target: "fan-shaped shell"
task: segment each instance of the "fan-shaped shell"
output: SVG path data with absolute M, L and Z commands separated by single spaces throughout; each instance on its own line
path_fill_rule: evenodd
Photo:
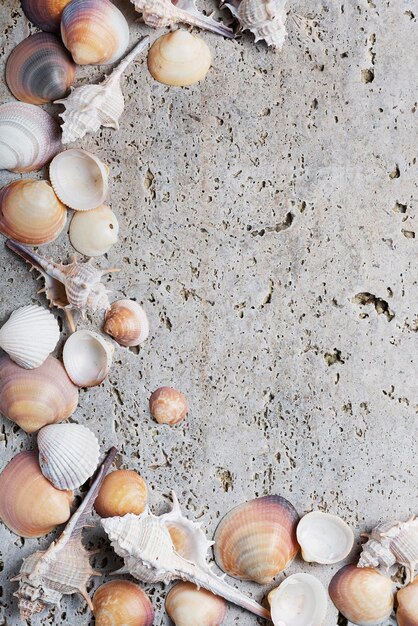
M 266 584 L 289 565 L 296 555 L 299 548 L 296 537 L 296 528 L 299 521 L 299 517 L 295 509 L 288 501 L 281 497 L 272 495 L 258 498 L 244 503 L 231 510 L 221 521 L 215 533 L 215 559 L 220 568 L 233 577 L 245 580 L 252 580 L 261 584 Z
M 318 579 L 309 574 L 303 573 L 298 573 L 288 577 L 275 589 L 269 593 L 268 598 L 270 605 L 272 619 L 274 626 L 321 626 L 325 620 L 328 602 L 326 592 L 323 586 Z
M 359 626 L 371 626 L 379 624 L 389 617 L 393 609 L 394 599 L 392 581 L 375 570 L 370 568 L 359 568 L 354 565 L 348 565 L 340 570 L 333 578 L 329 586 L 329 595 L 336 608 L 351 622 Z
M 52 356 L 48 357 L 40 367 L 30 370 L 23 369 L 5 355 L 0 358 L 0 412 L 27 432 L 35 432 L 45 425 L 58 422 L 68 418 L 76 409 L 78 401 L 78 389 L 69 379 L 62 364 Z
M 100 586 L 95 593 L 93 599 L 93 610 L 96 626 L 152 626 L 154 619 L 154 610 L 148 597 L 140 587 L 132 582 L 124 580 L 114 580 Z
M 132 300 L 124 299 L 112 303 L 111 307 L 106 313 L 104 331 L 118 342 L 121 346 L 134 346 L 142 344 L 147 339 L 149 332 L 149 324 L 147 316 L 143 308 L 136 302 Z
M 0 475 L 0 517 L 7 527 L 16 534 L 25 537 L 39 537 L 48 533 L 58 525 L 68 520 L 70 516 L 70 506 L 74 495 L 69 491 L 61 491 L 54 488 L 48 480 L 42 475 L 35 451 L 26 451 L 18 454 L 9 462 Z
M 115 62 L 123 55 L 129 42 L 129 28 L 125 18 L 118 8 L 108 0 L 72 0 L 65 8 L 62 14 L 61 25 L 61 33 L 64 44 L 70 51 L 75 62 L 80 65 L 89 64 L 107 64 Z
M 42 31 L 55 32 L 59 32 L 62 12 L 65 7 L 71 0 L 21 0 L 22 9 L 29 20 L 39 27 Z
M 91 387 L 99 385 L 107 376 L 111 366 L 114 347 L 95 332 L 87 330 L 80 330 L 73 333 L 65 343 L 63 351 L 63 360 L 66 371 L 73 383 L 80 387 Z
M 131 513 L 139 515 L 144 511 L 147 504 L 148 492 L 147 485 L 141 476 L 136 472 L 132 470 L 116 470 L 107 475 L 102 485 L 94 504 L 94 508 L 99 515 L 104 518 L 116 516 L 122 516 Z
M 81 149 L 71 149 L 62 152 L 53 159 L 50 166 L 50 179 L 55 192 L 59 199 L 67 206 L 78 211 L 90 210 L 102 205 L 108 194 L 108 167 L 94 155 Z
M 204 589 L 199 589 L 194 585 L 188 582 L 183 582 L 175 585 L 168 593 L 165 602 L 165 606 L 167 614 L 176 626 L 210 626 L 221 626 L 224 620 L 227 609 L 227 603 L 221 598 Z
M 91 257 L 103 255 L 108 252 L 112 245 L 115 244 L 118 238 L 119 226 L 116 216 L 108 206 L 103 204 L 95 209 L 88 211 L 79 211 L 75 212 L 70 224 L 69 234 L 70 240 L 74 248 L 83 255 Z
M 25 179 L 15 181 L 0 190 L 0 230 L 5 236 L 29 245 L 40 245 L 55 240 L 64 228 L 67 216 L 66 208 L 57 198 L 50 184 L 46 181 Z
M 148 56 L 148 68 L 154 79 L 162 83 L 174 86 L 187 86 L 198 82 L 204 78 L 208 72 L 212 62 L 210 49 L 204 41 L 184 30 L 179 29 L 158 38 L 151 47 Z
M 250 30 L 255 36 L 255 41 L 264 40 L 270 46 L 280 49 L 282 48 L 287 34 L 285 25 L 286 19 L 286 8 L 287 0 L 227 0 L 222 3 L 228 7 L 240 23 L 242 30 Z
M 418 579 L 398 591 L 397 596 L 397 602 L 398 606 L 396 615 L 398 626 L 418 626 Z
M 54 424 L 46 426 L 39 431 L 37 438 L 39 453 L 39 462 L 43 475 L 58 489 L 64 490 L 77 488 L 83 484 L 92 476 L 98 465 L 100 453 L 99 443 L 93 432 L 80 424 Z
M 27 103 L 39 105 L 64 97 L 68 92 L 75 78 L 75 66 L 68 52 L 56 36 L 49 33 L 36 33 L 26 38 L 15 47 L 7 60 L 6 69 L 6 81 L 10 90 L 17 99 Z
M 352 549 L 354 542 L 354 533 L 346 523 L 339 517 L 326 513 L 318 511 L 314 511 L 304 516 L 299 523 L 297 529 L 297 539 L 301 549 L 303 559 L 308 562 L 314 562 L 322 564 L 334 564 L 346 558 Z
M 189 410 L 189 405 L 187 399 L 183 393 L 171 387 L 159 387 L 151 396 L 149 402 L 150 413 L 159 424 L 167 424 L 171 426 L 175 425 L 184 419 Z
M 46 309 L 37 305 L 28 305 L 13 312 L 8 321 L 0 328 L 0 347 L 9 354 L 10 358 L 23 368 L 32 369 L 40 366 L 55 348 L 60 336 L 59 326 L 54 316 Z
M 15 172 L 25 172 L 39 170 L 54 157 L 61 148 L 61 134 L 60 127 L 50 115 L 38 107 L 33 105 L 17 102 L 10 102 L 0 106 L 0 169 L 5 169 Z

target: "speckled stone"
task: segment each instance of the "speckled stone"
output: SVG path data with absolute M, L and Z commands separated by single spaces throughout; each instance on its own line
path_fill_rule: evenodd
M 413 363 L 418 331 L 416 255 L 417 159 L 416 133 L 417 81 L 415 50 L 418 25 L 413 2 L 374 2 L 367 0 L 316 3 L 300 0 L 289 2 L 289 37 L 281 53 L 254 43 L 250 33 L 233 42 L 202 32 L 214 55 L 213 67 L 204 82 L 189 88 L 170 88 L 153 81 L 142 57 L 131 66 L 123 83 L 127 103 L 119 133 L 108 129 L 77 144 L 105 159 L 111 170 L 111 206 L 120 221 L 120 241 L 98 263 L 123 270 L 108 280 L 115 298 L 136 298 L 150 315 L 151 337 L 138 349 L 117 348 L 110 376 L 101 387 L 82 391 L 74 419 L 96 432 L 104 449 L 115 443 L 121 451 L 119 466 L 139 471 L 151 488 L 151 504 L 158 512 L 167 509 L 169 491 L 174 488 L 187 515 L 200 521 L 210 537 L 220 518 L 234 505 L 258 495 L 276 492 L 291 500 L 301 514 L 316 508 L 341 515 L 359 535 L 382 519 L 406 518 L 418 511 L 416 447 L 416 370 Z M 20 625 L 10 577 L 17 574 L 23 557 L 50 542 L 54 535 L 38 540 L 20 540 L 0 524 L 1 569 L 0 624 Z M 44 299 L 36 294 L 39 285 L 23 263 L 2 247 L 0 320 L 6 320 L 14 308 Z M 186 419 L 174 429 L 156 424 L 147 412 L 149 395 L 164 384 L 184 391 L 192 407 Z M 0 7 L 2 69 L 9 53 L 28 33 L 28 25 L 17 0 L 4 0 Z M 93 624 L 83 599 L 72 596 L 58 609 L 31 620 L 32 626 Z M 35 446 L 35 439 L 1 417 L 1 467 L 18 451 Z M 93 564 L 107 573 L 121 564 L 112 554 L 101 529 L 86 532 L 87 545 L 104 549 Z M 305 565 L 299 558 L 287 572 L 313 572 L 326 584 L 339 567 Z M 65 230 L 57 241 L 41 248 L 46 255 L 65 260 L 73 253 Z M 151 29 L 140 24 L 128 0 L 117 2 L 131 24 L 132 43 Z M 165 591 L 159 585 L 147 589 L 156 609 L 156 626 L 170 623 L 163 610 Z M 231 606 L 224 625 L 250 626 L 262 622 Z M 78 83 L 102 78 L 104 68 L 84 67 L 77 70 Z M 268 589 L 233 580 L 260 601 Z M 337 625 L 337 612 L 330 606 L 325 626 Z M 21 176 L 0 172 L 2 185 Z M 13 99 L 2 81 L 1 103 Z M 99 316 L 80 325 L 95 328 L 101 323 Z M 207 0 L 201 6 L 213 9 L 214 2 Z M 45 107 L 56 115 L 59 107 Z

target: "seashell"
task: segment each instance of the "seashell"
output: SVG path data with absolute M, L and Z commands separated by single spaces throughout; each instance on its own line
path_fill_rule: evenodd
M 74 384 L 80 387 L 91 387 L 99 385 L 107 376 L 111 366 L 114 349 L 112 345 L 95 332 L 87 330 L 80 330 L 75 332 L 69 337 L 64 345 L 63 352 L 63 362 L 68 375 Z
M 39 368 L 55 348 L 58 342 L 60 334 L 59 326 L 53 315 L 46 309 L 37 305 L 29 305 L 18 309 L 12 313 L 9 319 L 0 329 L 0 347 L 9 354 L 10 358 L 21 367 L 28 369 Z
M 227 606 L 226 602 L 221 598 L 204 589 L 199 589 L 194 585 L 188 582 L 182 582 L 175 585 L 168 593 L 165 602 L 165 606 L 167 614 L 176 626 L 205 626 L 221 626 L 225 617 Z
M 308 562 L 314 562 L 322 564 L 334 564 L 346 558 L 352 549 L 354 542 L 354 533 L 346 523 L 340 518 L 336 516 L 318 511 L 314 511 L 304 516 L 299 523 L 297 529 L 297 539 L 301 549 L 303 559 Z
M 397 602 L 398 606 L 396 615 L 398 626 L 418 626 L 418 580 L 416 580 L 409 584 L 397 592 Z
M 72 0 L 64 9 L 61 19 L 61 34 L 64 44 L 71 53 L 74 60 L 78 65 L 93 64 L 109 64 L 115 62 L 124 54 L 129 42 L 129 26 L 124 16 L 114 4 L 108 0 Z
M 62 152 L 53 159 L 50 166 L 50 175 L 51 183 L 58 198 L 67 206 L 78 211 L 94 209 L 102 205 L 108 194 L 108 167 L 91 153 L 81 149 L 71 149 Z
M 116 268 L 101 270 L 88 263 L 79 263 L 75 260 L 67 265 L 54 263 L 42 257 L 30 249 L 21 244 L 9 239 L 5 245 L 24 259 L 40 272 L 44 279 L 46 286 L 42 289 L 51 305 L 64 309 L 71 329 L 76 330 L 72 314 L 73 310 L 79 311 L 84 318 L 86 312 L 94 312 L 108 309 L 110 305 L 108 297 L 109 292 L 101 281 L 102 277 L 108 273 L 120 271 Z
M 148 597 L 142 589 L 136 584 L 129 581 L 121 580 L 114 580 L 100 586 L 96 591 L 93 598 L 93 611 L 95 619 L 95 626 L 118 626 L 122 625 L 131 626 L 152 626 L 154 619 L 154 610 Z
M 48 33 L 36 33 L 26 38 L 15 47 L 9 57 L 6 64 L 6 82 L 11 92 L 17 99 L 27 103 L 39 105 L 51 102 L 66 95 L 74 81 L 75 75 L 75 66 L 68 52 L 62 45 L 60 41 L 55 35 Z
M 381 567 L 386 571 L 396 564 L 396 558 L 390 549 L 390 544 L 391 538 L 386 534 L 394 525 L 391 523 L 382 523 L 377 526 L 371 531 L 370 535 L 367 534 L 368 540 L 363 546 L 361 555 L 358 563 L 358 567 L 368 567 L 377 568 Z
M 215 559 L 219 567 L 231 576 L 244 580 L 252 580 L 261 584 L 269 583 L 275 576 L 289 565 L 297 554 L 299 548 L 296 537 L 296 528 L 300 518 L 290 502 L 279 496 L 271 495 L 254 499 L 237 506 L 227 513 L 218 526 L 215 533 Z
M 104 481 L 94 505 L 95 510 L 100 516 L 104 518 L 116 516 L 122 516 L 128 513 L 139 515 L 144 511 L 147 504 L 148 492 L 146 483 L 138 473 L 132 470 L 117 470 L 110 473 Z
M 271 591 L 268 595 L 268 600 L 270 605 L 273 624 L 276 626 L 322 626 L 326 616 L 328 603 L 326 591 L 318 579 L 309 574 L 303 573 L 298 573 L 288 577 L 276 588 Z
M 78 402 L 78 391 L 68 377 L 62 364 L 56 358 L 49 356 L 42 365 L 35 369 L 27 370 L 20 367 L 4 354 L 0 359 L 0 412 L 6 417 L 17 424 L 28 433 L 35 432 L 45 425 L 59 422 L 68 418 L 76 409 Z
M 42 0 L 41 2 L 38 0 L 21 0 L 22 9 L 29 20 L 39 27 L 42 31 L 55 32 L 59 32 L 62 12 L 64 8 L 71 0 Z
M 155 28 L 159 28 L 173 25 L 179 23 L 187 24 L 201 28 L 229 38 L 234 38 L 234 32 L 223 24 L 214 20 L 213 18 L 206 16 L 196 9 L 195 0 L 131 0 L 135 7 L 136 11 L 142 14 L 142 19 L 146 24 Z
M 59 126 L 49 114 L 36 106 L 18 102 L 10 102 L 0 106 L 0 170 L 5 169 L 15 172 L 25 172 L 39 170 L 54 157 L 61 148 L 61 131 Z
M 132 300 L 124 299 L 112 303 L 111 307 L 106 313 L 104 331 L 118 342 L 121 346 L 134 346 L 142 344 L 147 339 L 149 332 L 149 324 L 147 316 L 143 308 L 136 302 Z
M 179 29 L 158 38 L 153 44 L 148 55 L 148 68 L 153 78 L 161 83 L 174 86 L 185 86 L 194 84 L 205 78 L 210 68 L 212 60 L 210 49 L 204 41 L 184 30 Z
M 46 551 L 37 551 L 24 559 L 19 575 L 11 580 L 19 581 L 19 589 L 14 595 L 18 598 L 18 602 L 21 618 L 26 621 L 35 614 L 39 613 L 52 606 L 59 606 L 62 596 L 78 593 L 85 599 L 91 609 L 94 609 L 86 589 L 91 577 L 99 574 L 92 569 L 89 560 L 91 555 L 82 544 L 82 532 L 92 508 L 93 503 L 105 475 L 113 461 L 117 452 L 116 448 L 111 448 L 99 469 L 92 484 L 80 506 L 70 519 L 59 539 L 52 542 Z M 54 488 L 45 479 L 52 490 Z M 66 492 L 58 491 L 61 495 Z
M 65 110 L 60 116 L 64 122 L 62 126 L 62 142 L 66 144 L 77 141 L 82 138 L 88 133 L 95 133 L 102 127 L 119 129 L 119 119 L 123 112 L 125 103 L 120 84 L 121 78 L 126 68 L 136 57 L 142 51 L 149 45 L 149 38 L 145 36 L 106 78 L 98 85 L 85 85 L 75 88 L 67 98 L 56 101 L 56 104 L 64 104 Z
M 270 46 L 280 49 L 283 47 L 287 33 L 285 25 L 286 19 L 286 8 L 287 0 L 223 0 L 221 6 L 227 7 L 239 22 L 241 30 L 250 30 L 255 36 L 255 42 L 263 40 Z
M 39 537 L 47 534 L 57 526 L 70 518 L 70 507 L 74 494 L 70 491 L 61 491 L 56 489 L 43 476 L 40 469 L 35 451 L 25 451 L 17 454 L 6 466 L 0 475 L 0 517 L 7 527 L 14 533 L 23 537 Z
M 65 226 L 67 215 L 66 207 L 59 201 L 48 182 L 30 179 L 16 180 L 0 190 L 0 231 L 6 236 L 29 245 L 38 245 L 50 242 L 56 239 Z
M 180 391 L 170 387 L 161 387 L 152 393 L 149 402 L 149 406 L 151 414 L 159 424 L 167 424 L 171 426 L 175 425 L 184 419 L 189 410 L 189 407 L 187 399 Z
M 74 248 L 83 255 L 91 257 L 103 255 L 108 252 L 111 247 L 118 239 L 119 226 L 116 216 L 108 206 L 104 204 L 89 211 L 79 211 L 75 212 L 70 224 L 69 234 L 70 240 Z
M 46 426 L 39 431 L 37 438 L 39 453 L 39 465 L 44 476 L 58 489 L 64 490 L 77 488 L 84 484 L 93 474 L 99 464 L 100 448 L 96 436 L 87 428 L 78 424 L 72 423 L 68 424 L 54 424 Z
M 146 583 L 169 582 L 176 580 L 188 581 L 246 609 L 261 617 L 270 618 L 270 613 L 256 602 L 225 582 L 222 578 L 214 574 L 207 563 L 207 550 L 211 543 L 207 541 L 199 526 L 183 517 L 175 494 L 173 494 L 173 510 L 169 513 L 158 517 L 151 514 L 147 508 L 140 516 L 129 514 L 122 517 L 113 517 L 102 519 L 101 523 L 109 537 L 112 545 L 118 555 L 124 558 L 125 566 L 118 573 L 129 573 L 134 577 Z M 181 542 L 188 547 L 188 559 L 177 552 L 168 525 L 172 528 L 176 527 L 183 533 L 189 533 L 189 540 Z
M 329 594 L 333 603 L 343 616 L 351 622 L 360 626 L 371 626 L 379 624 L 389 617 L 393 609 L 394 599 L 392 588 L 392 581 L 375 570 L 370 568 L 359 568 L 354 565 L 347 565 L 336 573 L 329 586 Z

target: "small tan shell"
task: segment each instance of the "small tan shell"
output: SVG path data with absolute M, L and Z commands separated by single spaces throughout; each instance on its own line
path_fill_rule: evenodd
M 158 423 L 173 426 L 177 424 L 185 418 L 189 410 L 189 407 L 187 399 L 180 391 L 170 387 L 160 387 L 150 396 L 149 404 L 151 415 L 155 418 Z
M 132 582 L 124 580 L 113 580 L 102 585 L 96 590 L 93 599 L 93 611 L 95 619 L 95 626 L 152 626 L 154 619 L 154 610 L 148 597 L 142 589 L 136 584 Z
M 104 481 L 94 504 L 94 508 L 99 515 L 104 518 L 116 516 L 122 516 L 128 513 L 133 513 L 139 515 L 144 511 L 147 504 L 148 491 L 146 483 L 140 475 L 132 470 L 116 470 L 107 475 Z
M 227 609 L 227 603 L 221 598 L 204 589 L 199 589 L 191 583 L 187 582 L 182 582 L 175 585 L 168 593 L 165 602 L 165 606 L 167 613 L 176 626 L 219 626 L 223 623 Z
M 112 363 L 114 349 L 111 343 L 106 341 L 97 333 L 87 330 L 80 330 L 73 333 L 67 340 L 64 346 L 63 353 L 63 362 L 68 375 L 73 382 L 79 387 L 93 387 L 101 384 L 108 374 Z
M 113 244 L 115 244 L 118 238 L 119 226 L 116 216 L 113 212 L 107 205 L 103 204 L 95 209 L 88 211 L 79 211 L 75 212 L 70 224 L 69 234 L 70 240 L 74 248 L 80 253 L 86 256 L 93 257 L 103 255 L 107 253 Z
M 132 300 L 125 299 L 114 302 L 106 313 L 104 331 L 118 342 L 121 346 L 136 346 L 141 344 L 147 339 L 149 332 L 149 324 L 147 316 L 143 308 L 136 302 Z
M 398 591 L 397 596 L 397 602 L 398 606 L 396 615 L 398 626 L 418 626 L 418 579 Z
M 326 616 L 328 605 L 328 600 L 326 592 L 321 582 L 315 577 L 306 573 L 297 573 L 289 576 L 276 588 L 271 591 L 268 595 L 268 599 L 271 609 L 271 615 L 274 626 L 321 626 L 324 622 Z

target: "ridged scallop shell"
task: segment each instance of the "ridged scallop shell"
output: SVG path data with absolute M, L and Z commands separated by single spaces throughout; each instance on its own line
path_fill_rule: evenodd
M 8 58 L 6 66 L 6 82 L 11 92 L 17 99 L 27 103 L 39 105 L 64 97 L 68 92 L 75 78 L 75 66 L 68 52 L 56 36 L 49 33 L 37 33 L 28 37 L 16 46 Z
M 321 582 L 312 575 L 304 573 L 297 573 L 286 578 L 279 586 L 271 591 L 268 595 L 268 599 L 270 606 L 272 619 L 274 626 L 321 626 L 325 619 L 327 611 L 328 601 L 326 592 Z
M 138 585 L 126 580 L 113 580 L 100 586 L 96 591 L 93 598 L 93 611 L 95 619 L 95 626 L 151 626 L 154 622 L 154 610 L 148 597 L 145 593 Z
M 215 532 L 215 559 L 220 568 L 231 576 L 244 580 L 252 580 L 261 584 L 269 583 L 277 574 L 285 569 L 293 560 L 299 549 L 296 537 L 296 528 L 300 518 L 293 506 L 286 500 L 279 496 L 272 495 L 258 498 L 244 503 L 234 508 L 222 519 Z
M 10 102 L 0 106 L 0 169 L 5 169 L 15 172 L 25 172 L 39 170 L 54 157 L 61 148 L 61 131 L 59 126 L 49 114 L 36 106 L 18 102 Z
M 82 149 L 70 149 L 62 152 L 55 157 L 50 165 L 50 175 L 51 183 L 58 198 L 67 206 L 77 211 L 94 209 L 103 204 L 108 194 L 108 177 L 109 171 L 106 165 L 94 155 Z
M 111 366 L 114 349 L 112 345 L 98 334 L 92 331 L 86 330 L 80 330 L 75 332 L 69 337 L 64 345 L 63 354 L 63 360 L 66 371 L 73 383 L 80 387 L 91 387 L 99 385 L 107 376 Z
M 154 42 L 148 54 L 148 68 L 154 79 L 162 83 L 174 86 L 185 86 L 194 84 L 205 78 L 210 68 L 212 61 L 210 49 L 202 39 L 191 34 L 187 31 L 179 29 L 163 35 Z
M 121 469 L 109 473 L 103 483 L 94 505 L 96 512 L 102 517 L 122 516 L 128 513 L 133 513 L 139 516 L 145 509 L 147 504 L 148 492 L 147 486 L 143 478 L 136 472 L 132 470 L 125 470 Z
M 65 7 L 71 0 L 21 0 L 22 9 L 29 20 L 39 27 L 42 31 L 53 32 L 59 32 L 62 12 Z
M 51 186 L 47 181 L 25 179 L 15 181 L 0 190 L 0 230 L 5 236 L 26 244 L 35 246 L 50 242 L 56 239 L 62 231 L 66 223 L 67 215 L 66 207 L 58 200 Z
M 159 387 L 151 396 L 149 402 L 150 413 L 158 423 L 173 426 L 182 421 L 186 416 L 189 410 L 189 405 L 186 396 L 179 391 L 171 387 Z
M 81 425 L 70 423 L 72 424 L 55 424 L 43 427 L 38 433 L 37 440 L 39 452 L 39 462 L 43 475 L 58 489 L 64 490 L 69 489 L 76 489 L 82 485 L 92 476 L 98 465 L 100 453 L 100 447 L 96 436 L 87 428 Z
M 221 598 L 204 589 L 199 589 L 191 583 L 187 582 L 181 582 L 172 587 L 166 597 L 165 604 L 165 608 L 168 615 L 176 626 L 219 626 L 223 623 L 227 609 L 227 603 Z
M 28 369 L 38 368 L 55 348 L 58 342 L 60 334 L 59 326 L 54 316 L 45 308 L 35 305 L 29 305 L 14 311 L 7 322 L 0 328 L 0 347 L 9 354 L 10 358 L 21 367 Z
M 64 9 L 61 20 L 61 34 L 64 44 L 71 53 L 75 62 L 80 65 L 89 64 L 107 64 L 115 62 L 124 54 L 129 42 L 129 27 L 123 15 L 115 5 L 108 0 L 72 0 Z
M 103 204 L 95 209 L 87 211 L 76 211 L 71 221 L 69 231 L 69 236 L 71 243 L 76 250 L 83 255 L 91 257 L 103 255 L 108 252 L 112 245 L 116 243 L 118 238 L 119 226 L 116 216 L 108 206 Z
M 255 41 L 263 40 L 270 46 L 280 49 L 282 48 L 287 34 L 285 25 L 286 19 L 286 10 L 287 0 L 227 0 L 221 3 L 230 9 L 232 13 L 238 20 L 242 30 L 250 30 L 255 36 Z
M 396 616 L 398 626 L 418 626 L 418 579 L 398 591 L 397 596 L 397 602 L 398 606 Z
M 111 307 L 106 313 L 104 331 L 114 339 L 122 346 L 136 346 L 142 344 L 147 338 L 149 334 L 149 324 L 147 316 L 143 308 L 136 302 L 132 300 L 124 299 L 112 303 Z
M 66 144 L 77 141 L 82 138 L 88 133 L 95 133 L 102 127 L 119 129 L 119 119 L 123 112 L 125 103 L 120 84 L 121 77 L 126 68 L 136 57 L 142 51 L 149 45 L 149 38 L 145 36 L 119 64 L 110 75 L 97 85 L 85 85 L 75 88 L 67 98 L 58 100 L 55 104 L 62 104 L 66 110 L 59 115 L 63 119 L 62 132 L 62 143 Z
M 394 601 L 392 581 L 375 570 L 370 568 L 359 568 L 354 565 L 347 565 L 336 573 L 329 586 L 329 594 L 333 603 L 346 619 L 360 626 L 371 626 L 379 624 L 389 617 L 393 609 Z
M 22 369 L 7 356 L 3 354 L 0 358 L 0 412 L 27 432 L 35 432 L 45 425 L 62 421 L 71 416 L 78 404 L 78 389 L 70 380 L 62 364 L 56 358 L 49 356 L 41 366 L 31 370 Z
M 314 562 L 322 564 L 334 564 L 346 558 L 352 549 L 354 542 L 354 533 L 346 523 L 339 517 L 319 511 L 314 511 L 304 516 L 299 523 L 297 529 L 297 539 L 301 549 L 303 559 L 308 562 Z

